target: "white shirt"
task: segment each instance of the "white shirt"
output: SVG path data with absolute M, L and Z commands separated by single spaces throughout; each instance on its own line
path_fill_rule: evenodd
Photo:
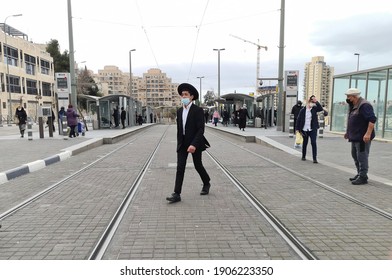
M 183 135 L 185 135 L 185 127 L 188 114 L 190 109 L 192 105 L 192 102 L 190 102 L 190 103 L 187 107 L 183 106 L 182 120 L 183 126 Z
M 303 129 L 303 131 L 310 131 L 312 130 L 311 127 L 312 114 L 311 113 L 311 108 L 306 107 L 305 118 L 305 123 Z

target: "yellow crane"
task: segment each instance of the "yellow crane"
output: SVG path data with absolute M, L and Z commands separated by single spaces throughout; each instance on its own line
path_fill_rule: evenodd
M 257 58 L 256 81 L 256 92 L 258 92 L 258 80 L 260 72 L 260 49 L 263 48 L 264 48 L 266 52 L 268 50 L 267 46 L 263 46 L 259 44 L 259 40 L 258 39 L 258 43 L 255 43 L 239 37 L 231 34 L 229 35 L 231 36 L 238 39 L 243 41 L 247 43 L 253 44 L 253 45 L 257 46 Z

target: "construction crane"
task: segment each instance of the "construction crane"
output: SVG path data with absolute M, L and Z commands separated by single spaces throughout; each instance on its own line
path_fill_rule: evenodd
M 230 36 L 231 36 L 238 39 L 243 41 L 247 43 L 253 44 L 253 45 L 257 46 L 257 58 L 256 81 L 256 92 L 258 92 L 258 80 L 260 72 L 260 49 L 263 48 L 267 51 L 267 46 L 262 46 L 258 43 L 255 43 L 244 39 L 234 35 L 230 34 Z M 259 43 L 259 40 L 258 41 Z

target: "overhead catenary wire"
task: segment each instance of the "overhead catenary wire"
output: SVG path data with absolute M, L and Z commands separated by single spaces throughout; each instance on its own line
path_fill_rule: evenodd
M 198 41 L 199 36 L 201 28 L 203 24 L 204 18 L 209 4 L 209 0 L 208 0 L 205 7 L 200 23 L 197 28 L 197 31 L 193 51 L 190 68 L 188 73 L 188 77 L 187 80 L 189 81 L 193 66 L 195 54 L 196 52 Z M 200 94 L 202 94 L 201 92 Z

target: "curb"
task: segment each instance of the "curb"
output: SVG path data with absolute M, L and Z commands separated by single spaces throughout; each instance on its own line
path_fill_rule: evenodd
M 62 152 L 46 158 L 41 160 L 37 160 L 6 171 L 0 173 L 0 185 L 5 183 L 20 176 L 28 174 L 42 169 L 52 164 L 62 161 L 66 160 L 72 156 L 73 156 L 87 150 L 92 149 L 99 146 L 103 144 L 103 138 L 97 138 L 95 139 L 91 139 L 75 145 L 62 150 Z

